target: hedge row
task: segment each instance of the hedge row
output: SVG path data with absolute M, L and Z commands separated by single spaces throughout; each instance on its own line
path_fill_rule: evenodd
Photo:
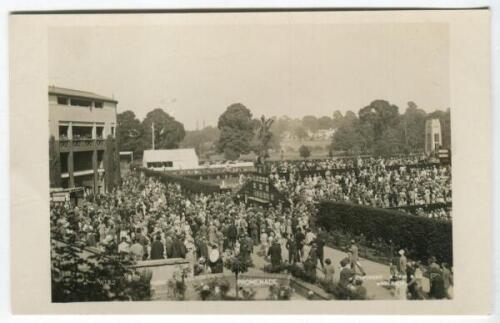
M 319 203 L 316 224 L 323 227 L 328 231 L 339 230 L 356 235 L 363 235 L 370 244 L 382 241 L 394 247 L 394 251 L 405 249 L 409 258 L 426 262 L 430 256 L 435 256 L 438 260 L 452 264 L 453 257 L 452 238 L 452 222 L 435 219 L 415 216 L 395 210 L 382 209 L 345 203 L 326 201 Z
M 176 183 L 180 185 L 183 190 L 188 191 L 192 193 L 202 193 L 206 194 L 219 193 L 227 190 L 223 189 L 218 185 L 212 183 L 204 182 L 181 176 L 172 175 L 159 171 L 152 170 L 142 167 L 138 169 L 143 172 L 146 176 L 151 177 L 155 177 L 164 183 Z

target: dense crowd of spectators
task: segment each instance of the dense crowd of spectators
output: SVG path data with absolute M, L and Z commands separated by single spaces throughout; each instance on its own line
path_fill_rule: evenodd
M 314 227 L 315 202 L 321 199 L 330 199 L 380 207 L 396 207 L 408 205 L 422 205 L 422 208 L 414 208 L 416 214 L 441 218 L 449 215 L 446 210 L 434 209 L 429 213 L 421 214 L 427 204 L 451 202 L 451 176 L 449 166 L 434 166 L 430 168 L 408 168 L 404 166 L 391 169 L 384 167 L 389 164 L 380 160 L 339 175 L 327 174 L 323 177 L 315 174 L 302 177 L 298 174 L 285 178 L 276 173 L 270 175 L 277 188 L 287 197 L 289 206 L 285 207 L 280 204 L 266 208 L 247 205 L 234 199 L 231 193 L 191 194 L 181 190 L 179 184 L 163 183 L 152 177 L 145 177 L 133 172 L 123 179 L 122 186 L 110 193 L 87 197 L 78 207 L 67 204 L 51 204 L 52 230 L 62 234 L 69 230 L 74 231 L 78 240 L 84 242 L 87 247 L 94 247 L 104 252 L 111 249 L 132 255 L 137 261 L 176 258 L 186 258 L 192 263 L 195 275 L 223 272 L 223 261 L 234 255 L 249 255 L 255 251 L 269 260 L 271 266 L 278 268 L 283 264 L 297 264 L 315 281 L 318 267 L 324 272 L 324 279 L 333 283 L 333 274 L 339 265 L 324 257 L 324 247 L 328 239 L 327 233 Z M 353 240 L 345 258 L 341 261 L 340 278 L 334 284 L 347 293 L 363 299 L 365 292 L 361 278 L 365 273 L 358 261 L 358 248 Z
M 438 163 L 440 161 L 435 158 L 422 155 L 412 155 L 410 156 L 403 156 L 383 158 L 368 157 L 358 158 L 336 158 L 309 160 L 283 161 L 276 161 L 268 162 L 272 173 L 290 173 L 335 170 L 348 170 L 358 168 L 383 167 L 387 167 L 403 165 L 407 166 L 412 165 L 417 165 Z
M 286 196 L 290 198 L 301 196 L 311 202 L 325 199 L 382 208 L 402 208 L 413 206 L 423 206 L 413 211 L 407 211 L 412 214 L 435 218 L 448 219 L 452 216 L 447 206 L 439 209 L 426 210 L 426 206 L 437 204 L 445 205 L 451 202 L 452 195 L 451 182 L 451 169 L 449 165 L 441 165 L 437 164 L 425 167 L 407 167 L 421 159 L 411 158 L 407 160 L 395 159 L 388 160 L 376 159 L 356 163 L 362 166 L 337 174 L 333 174 L 327 170 L 324 174 L 310 174 L 303 176 L 298 172 L 285 176 L 277 172 L 271 173 L 270 177 L 277 189 Z M 411 164 L 401 164 L 407 161 Z M 397 167 L 387 168 L 388 165 Z

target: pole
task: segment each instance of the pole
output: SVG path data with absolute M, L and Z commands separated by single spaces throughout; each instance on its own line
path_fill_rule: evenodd
M 154 120 L 152 123 L 152 150 L 155 150 L 155 135 Z

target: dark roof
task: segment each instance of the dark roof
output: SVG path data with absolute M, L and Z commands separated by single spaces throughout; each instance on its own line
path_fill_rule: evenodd
M 48 93 L 54 95 L 62 95 L 71 97 L 80 98 L 92 99 L 110 102 L 117 103 L 119 102 L 112 98 L 103 96 L 90 92 L 71 89 L 52 86 L 49 86 L 49 90 Z

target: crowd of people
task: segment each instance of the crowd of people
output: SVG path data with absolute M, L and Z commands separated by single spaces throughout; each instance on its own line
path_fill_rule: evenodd
M 390 169 L 377 162 L 377 165 L 358 168 L 338 174 L 332 174 L 327 171 L 324 175 L 317 174 L 302 176 L 298 173 L 284 177 L 277 172 L 270 175 L 273 184 L 280 192 L 291 198 L 302 194 L 306 200 L 316 201 L 325 199 L 381 208 L 403 208 L 413 206 L 422 206 L 411 214 L 443 219 L 451 219 L 451 213 L 448 208 L 434 209 L 427 211 L 424 206 L 439 204 L 450 204 L 452 198 L 451 175 L 451 169 L 449 165 L 437 165 L 421 168 L 409 168 L 405 165 Z
M 298 264 L 309 276 L 315 279 L 318 271 L 323 272 L 323 279 L 328 283 L 334 283 L 347 294 L 357 298 L 364 298 L 366 293 L 362 278 L 365 273 L 359 261 L 358 248 L 354 240 L 346 251 L 346 258 L 338 264 L 324 258 L 324 248 L 329 235 L 312 224 L 316 201 L 323 198 L 381 207 L 408 205 L 423 205 L 448 201 L 451 197 L 450 168 L 446 166 L 423 169 L 402 167 L 390 170 L 381 165 L 353 170 L 342 175 L 313 176 L 281 178 L 277 173 L 271 175 L 276 187 L 288 197 L 287 208 L 280 204 L 266 208 L 248 205 L 234 199 L 230 192 L 206 194 L 191 194 L 181 190 L 179 184 L 167 183 L 132 172 L 123 178 L 122 185 L 112 192 L 88 197 L 78 206 L 67 204 L 51 204 L 52 230 L 63 234 L 68 230 L 74 230 L 78 240 L 84 242 L 86 246 L 99 249 L 103 252 L 111 249 L 132 255 L 137 261 L 176 258 L 188 259 L 193 266 L 195 275 L 223 272 L 225 260 L 234 255 L 249 256 L 254 252 L 267 259 L 274 268 L 284 264 Z M 334 282 L 334 274 L 337 270 L 340 278 Z M 408 290 L 414 285 L 408 280 Z M 439 210 L 435 209 L 433 214 L 439 214 Z
M 382 167 L 390 167 L 403 165 L 406 166 L 410 166 L 426 164 L 435 164 L 439 162 L 438 159 L 424 155 L 420 155 L 401 156 L 381 158 L 370 157 L 356 158 L 351 157 L 308 160 L 282 161 L 276 161 L 268 162 L 271 172 L 280 174 L 313 171 L 340 170 L 349 170 L 357 168 Z

